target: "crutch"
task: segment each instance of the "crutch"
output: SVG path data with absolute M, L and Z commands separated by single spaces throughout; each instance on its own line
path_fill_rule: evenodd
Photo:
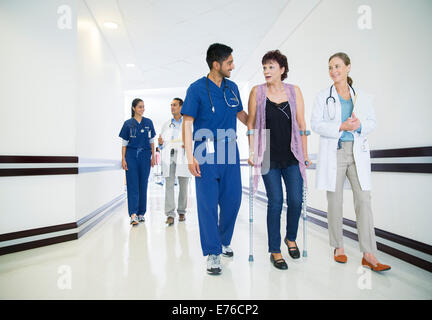
M 307 190 L 306 186 L 303 186 L 303 200 L 302 207 L 303 227 L 303 257 L 307 257 L 307 241 L 306 243 L 307 237 L 307 230 L 306 226 L 307 222 Z
M 303 257 L 307 257 L 307 187 L 303 184 L 302 207 L 303 228 L 303 254 L 302 252 Z M 307 136 L 311 135 L 309 130 L 304 131 L 300 130 L 300 134 L 301 136 L 305 135 Z M 308 163 L 309 164 L 307 160 L 305 163 L 307 167 Z
M 249 257 L 248 261 L 252 262 L 254 261 L 253 254 L 253 166 L 249 166 Z

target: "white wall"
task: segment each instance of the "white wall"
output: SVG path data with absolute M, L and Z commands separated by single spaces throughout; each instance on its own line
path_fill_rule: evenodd
M 76 73 L 76 30 L 61 30 L 57 28 L 57 9 L 63 2 L 54 0 L 41 2 L 18 0 L 18 1 L 0 1 L 0 39 L 2 46 L 0 53 L 0 155 L 76 155 L 75 137 Z M 0 233 L 4 233 L 70 222 L 75 221 L 75 176 L 14 177 L 0 177 Z
M 121 143 L 118 134 L 123 123 L 123 78 L 120 68 L 84 2 L 80 0 L 77 3 L 78 22 L 77 43 L 77 69 L 78 73 L 77 84 L 76 128 L 77 132 L 76 140 L 77 154 L 81 159 L 88 159 L 121 160 Z M 77 220 L 110 201 L 122 193 L 125 176 L 123 169 L 114 171 L 105 171 L 79 174 L 76 178 L 76 212 Z
M 57 155 L 69 155 L 75 153 L 75 92 L 76 84 L 75 79 L 76 29 L 60 30 L 57 26 L 58 15 L 57 8 L 65 2 L 53 0 L 41 2 L 18 0 L 18 1 L 0 1 L 0 37 L 2 45 L 0 52 L 0 133 L 2 138 L 0 142 L 0 149 L 2 154 L 26 154 L 51 155 L 54 148 Z
M 122 75 L 83 1 L 73 0 L 68 2 L 53 0 L 41 1 L 0 1 L 0 39 L 2 46 L 0 53 L 0 155 L 65 156 L 76 156 L 87 159 L 108 159 L 121 161 L 121 145 L 117 138 L 123 119 Z M 0 233 L 4 233 L 73 222 L 97 209 L 122 193 L 124 175 L 122 170 L 75 175 L 0 177 Z M 72 10 L 72 29 L 58 29 L 58 7 L 67 4 Z M 77 19 L 80 23 L 77 33 Z
M 299 22 L 296 27 L 291 29 L 290 22 L 296 19 L 295 14 L 300 1 L 291 1 L 281 16 L 285 20 L 278 20 L 274 24 L 286 25 L 287 34 L 281 46 L 279 33 L 268 34 L 264 41 L 269 45 L 259 53 L 260 58 L 267 50 L 278 49 L 287 55 L 290 69 L 287 82 L 299 85 L 303 93 L 305 101 L 307 123 L 309 127 L 313 100 L 317 92 L 331 84 L 327 69 L 327 62 L 330 55 L 339 51 L 345 52 L 350 56 L 352 64 L 351 75 L 354 80 L 354 87 L 359 87 L 375 96 L 375 110 L 379 128 L 370 137 L 371 149 L 382 149 L 424 146 L 430 146 L 432 142 L 432 131 L 429 123 L 432 116 L 429 93 L 430 77 L 432 70 L 430 60 L 432 45 L 430 34 L 431 26 L 432 2 L 425 0 L 406 1 L 402 0 L 361 1 L 326 0 L 318 3 L 304 21 Z M 379 173 L 373 172 L 372 177 L 373 186 L 372 199 L 376 227 L 426 243 L 432 244 L 432 234 L 428 231 L 432 221 L 429 210 L 432 204 L 432 200 L 429 195 L 432 185 L 430 175 L 426 174 L 390 173 Z M 315 190 L 315 171 L 308 170 L 308 179 L 310 184 L 308 205 L 327 211 L 326 193 Z M 357 10 L 360 5 L 369 5 L 372 10 L 372 30 L 359 30 L 357 22 L 360 16 Z M 256 72 L 248 79 L 249 88 L 264 81 L 259 60 L 249 62 L 249 69 L 253 63 Z M 344 217 L 355 220 L 351 192 L 345 191 Z M 309 153 L 318 153 L 318 136 L 313 134 L 309 139 Z

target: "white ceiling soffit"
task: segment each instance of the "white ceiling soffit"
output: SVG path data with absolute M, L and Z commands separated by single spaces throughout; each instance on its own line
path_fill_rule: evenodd
M 232 46 L 236 69 L 233 73 L 233 79 L 237 81 L 247 81 L 251 74 L 242 68 L 258 52 L 270 30 L 277 30 L 281 37 L 286 37 L 289 31 L 284 27 L 282 32 L 273 25 L 280 20 L 280 15 L 286 13 L 291 0 L 215 0 L 157 0 L 85 0 L 123 71 L 127 90 L 176 87 L 184 87 L 209 72 L 205 60 L 206 50 L 211 43 L 218 42 Z M 118 29 L 112 30 L 102 26 L 107 21 L 118 23 Z M 135 68 L 125 67 L 129 63 L 135 64 Z M 306 3 L 310 1 L 293 1 L 297 3 Z M 237 77 L 242 73 L 246 76 Z
M 290 37 L 302 24 L 322 1 L 323 0 L 318 0 L 298 1 L 294 0 L 289 2 L 281 13 L 280 15 L 261 42 L 249 56 L 243 65 L 246 67 L 237 70 L 237 77 L 246 83 L 253 78 L 256 74 L 262 70 L 260 63 L 264 54 L 270 50 L 280 49 L 287 42 Z M 289 56 L 289 53 L 283 52 L 285 55 Z

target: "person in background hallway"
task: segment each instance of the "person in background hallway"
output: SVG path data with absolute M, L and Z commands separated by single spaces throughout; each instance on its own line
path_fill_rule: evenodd
M 154 155 L 154 138 L 156 134 L 154 128 L 153 123 L 150 119 L 143 117 L 144 110 L 144 102 L 140 99 L 133 99 L 131 110 L 132 118 L 125 121 L 119 135 L 123 139 L 122 152 L 122 166 L 126 173 L 128 204 L 128 210 L 130 218 L 130 223 L 134 226 L 141 222 L 145 221 L 144 216 L 146 212 L 147 200 L 147 190 L 150 167 L 153 167 L 155 162 Z
M 197 205 L 201 245 L 204 256 L 208 256 L 207 265 L 207 273 L 218 276 L 222 270 L 220 259 L 221 254 L 226 257 L 233 257 L 234 253 L 230 246 L 236 220 L 241 203 L 241 179 L 239 154 L 236 138 L 237 118 L 246 125 L 247 121 L 247 114 L 243 109 L 238 88 L 236 84 L 228 79 L 234 67 L 232 49 L 226 45 L 215 43 L 208 48 L 206 60 L 211 72 L 189 86 L 182 110 L 183 118 L 183 135 L 190 172 L 195 176 Z M 192 122 L 194 131 L 193 135 L 195 142 L 194 149 L 192 149 Z
M 371 97 L 361 90 L 352 88 L 353 81 L 348 75 L 351 68 L 350 58 L 344 53 L 339 52 L 331 56 L 328 62 L 329 74 L 334 83 L 319 93 L 315 99 L 311 122 L 312 130 L 320 135 L 320 141 L 316 177 L 316 184 L 318 189 L 327 190 L 328 208 L 328 225 L 330 246 L 335 248 L 333 253 L 335 262 L 347 263 L 347 257 L 344 252 L 343 239 L 343 199 L 344 181 L 348 177 L 353 193 L 360 250 L 363 254 L 362 265 L 376 271 L 383 271 L 391 269 L 389 265 L 380 264 L 374 254 L 377 250 L 371 205 L 371 167 L 369 146 L 367 136 L 376 128 L 376 121 Z
M 165 213 L 168 217 L 166 222 L 170 227 L 174 222 L 176 206 L 174 196 L 174 187 L 176 178 L 178 178 L 179 185 L 179 191 L 177 211 L 180 222 L 185 220 L 185 216 L 187 204 L 188 186 L 189 179 L 191 175 L 189 171 L 182 136 L 182 126 L 183 118 L 181 114 L 181 110 L 183 105 L 183 100 L 175 97 L 171 103 L 171 112 L 173 117 L 162 126 L 161 132 L 158 141 L 160 147 L 162 151 L 162 171 L 166 181 L 165 194 Z
M 287 246 L 289 255 L 294 259 L 300 258 L 300 253 L 296 243 L 297 232 L 302 206 L 303 184 L 307 184 L 305 168 L 311 164 L 307 151 L 307 136 L 302 134 L 307 130 L 304 115 L 304 104 L 302 94 L 298 86 L 282 83 L 287 78 L 288 64 L 286 56 L 276 50 L 267 52 L 262 59 L 262 63 L 265 83 L 254 87 L 251 91 L 249 101 L 249 110 L 248 129 L 250 144 L 250 153 L 249 164 L 262 166 L 263 158 L 270 159 L 268 174 L 263 172 L 262 176 L 266 190 L 268 200 L 267 211 L 267 225 L 270 260 L 276 268 L 286 270 L 288 266 L 282 256 L 280 247 L 281 243 L 280 227 L 281 213 L 283 206 L 283 198 L 282 179 L 285 185 L 287 203 L 286 224 L 284 242 Z M 265 135 L 265 129 L 270 130 L 270 148 L 266 150 Z M 258 174 L 254 180 L 254 191 L 258 186 L 259 170 Z

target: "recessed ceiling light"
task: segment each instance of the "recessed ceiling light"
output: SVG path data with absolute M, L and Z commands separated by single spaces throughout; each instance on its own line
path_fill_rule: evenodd
M 135 64 L 130 63 L 125 65 L 127 66 L 125 67 L 130 67 L 131 68 L 135 67 Z
M 105 27 L 109 29 L 116 29 L 118 28 L 118 24 L 117 24 L 113 22 L 104 22 L 103 26 L 104 24 L 104 28 Z

